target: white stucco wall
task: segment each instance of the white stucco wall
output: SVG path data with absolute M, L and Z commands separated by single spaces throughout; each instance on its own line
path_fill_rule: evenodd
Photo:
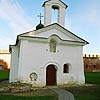
M 10 70 L 9 82 L 17 82 L 18 80 L 18 63 L 19 65 L 18 60 L 19 62 L 18 55 L 18 48 L 19 47 L 16 46 L 12 47 L 11 61 Z
M 71 83 L 78 83 L 83 84 L 84 82 L 84 72 L 82 54 L 82 48 L 81 46 L 77 46 L 64 44 L 58 44 L 57 47 L 57 52 L 55 53 L 49 52 L 49 47 L 48 43 L 40 41 L 34 41 L 22 40 L 21 43 L 20 55 L 21 57 L 19 61 L 19 75 L 18 80 L 22 82 L 32 83 L 33 84 L 37 86 L 45 86 L 46 84 L 46 67 L 50 64 L 54 64 L 57 68 L 57 84 L 60 85 Z M 67 63 L 69 63 L 71 65 L 70 68 L 70 72 L 66 74 L 63 73 L 63 65 Z M 38 76 L 37 81 L 34 81 L 32 82 L 29 77 L 32 72 L 38 73 L 37 74 Z
M 65 25 L 65 17 L 66 5 L 64 5 L 61 1 L 57 0 L 49 0 L 49 1 L 45 3 L 44 8 L 44 25 L 46 26 L 51 24 L 52 22 L 52 10 L 53 8 L 51 7 L 55 6 L 59 8 L 56 10 L 58 10 L 58 14 L 57 23 L 58 23 L 62 26 L 64 27 Z
M 60 37 L 61 39 L 66 40 L 72 40 L 73 41 L 74 40 L 71 36 L 67 34 L 68 32 L 65 33 L 59 29 L 60 30 L 56 29 L 50 29 L 49 31 L 45 31 L 40 33 L 41 34 L 35 34 L 35 37 L 43 37 L 48 38 L 52 35 L 56 35 Z M 62 33 L 63 33 L 63 34 L 62 35 Z

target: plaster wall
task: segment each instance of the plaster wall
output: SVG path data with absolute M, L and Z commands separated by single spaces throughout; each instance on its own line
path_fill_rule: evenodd
M 62 26 L 64 27 L 65 25 L 65 15 L 66 7 L 61 1 L 57 0 L 49 0 L 49 1 L 45 3 L 44 8 L 44 25 L 46 26 L 51 24 L 52 22 L 51 23 L 52 19 L 52 11 L 53 7 L 57 7 L 56 8 L 58 10 L 58 14 L 57 23 L 58 23 Z M 54 8 L 54 9 L 55 9 L 55 8 Z
M 55 29 L 54 28 L 49 30 L 49 31 L 45 31 L 38 34 L 35 34 L 35 37 L 45 37 L 46 38 L 50 37 L 52 35 L 54 34 L 60 37 L 60 38 L 64 40 L 71 40 L 74 41 L 76 39 L 71 37 L 70 35 L 68 35 L 68 32 L 65 33 L 59 29 L 59 30 L 58 29 Z M 76 40 L 77 40 L 77 39 Z
M 71 84 L 76 83 L 83 84 L 85 82 L 84 75 L 84 73 L 82 51 L 83 53 L 82 48 L 81 46 L 77 46 L 65 44 L 58 44 L 57 47 L 56 53 L 50 52 L 49 50 L 49 46 L 47 42 L 42 42 L 23 40 L 22 45 L 21 51 L 24 51 L 22 52 L 21 53 L 21 57 L 19 65 L 20 65 L 19 72 L 19 80 L 22 82 L 30 83 L 34 83 L 34 85 L 39 86 L 45 86 L 46 84 L 46 67 L 50 64 L 54 64 L 57 68 L 57 85 L 61 85 L 70 83 Z M 70 68 L 69 73 L 65 74 L 63 72 L 63 65 L 67 63 L 70 64 Z M 37 75 L 38 76 L 37 81 L 31 81 L 29 75 L 33 72 L 35 72 Z
M 12 48 L 11 62 L 10 69 L 10 73 L 9 82 L 17 82 L 18 80 L 18 67 L 19 69 L 18 64 L 19 64 L 18 61 L 19 61 L 18 56 L 18 47 L 16 46 Z

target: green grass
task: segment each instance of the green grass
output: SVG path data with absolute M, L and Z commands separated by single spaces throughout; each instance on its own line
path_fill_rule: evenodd
M 86 83 L 91 84 L 100 84 L 100 72 L 85 72 L 85 75 Z
M 73 87 L 69 87 L 63 88 L 68 91 L 69 91 L 74 95 L 75 99 L 76 100 L 100 100 L 100 72 L 85 72 L 85 75 L 86 83 L 90 84 L 94 84 L 94 86 L 83 86 Z
M 57 100 L 57 96 L 54 95 L 52 95 L 52 93 L 51 94 L 50 93 L 48 93 L 48 91 L 45 90 L 45 91 L 43 90 L 42 93 L 40 92 L 40 93 L 38 93 L 39 94 L 34 96 L 33 95 L 27 95 L 26 93 L 25 95 L 22 96 L 16 95 L 15 94 L 7 93 L 6 94 L 2 93 L 0 94 L 0 100 Z M 9 79 L 9 71 L 0 71 L 0 81 L 2 81 L 2 80 L 8 80 Z M 42 95 L 43 93 L 45 94 L 45 93 L 48 94 L 48 95 L 45 96 L 45 95 Z M 34 94 L 33 92 L 32 94 Z M 36 92 L 36 91 L 35 91 Z M 46 91 L 46 92 L 45 91 Z M 28 93 L 29 94 L 29 93 Z
M 85 72 L 85 75 L 86 83 L 91 84 L 95 84 L 95 86 L 85 86 L 73 87 L 69 87 L 63 88 L 68 91 L 69 91 L 74 94 L 75 100 L 100 100 L 100 72 Z M 0 94 L 0 100 L 55 100 L 55 97 L 53 96 L 21 96 L 7 95 L 5 97 L 5 94 Z M 9 72 L 0 72 L 0 80 L 7 79 L 9 79 Z
M 9 71 L 0 71 L 0 80 L 4 80 L 9 79 Z
M 54 100 L 56 99 L 52 96 L 20 96 L 8 95 L 0 94 L 0 100 Z
M 69 87 L 63 88 L 68 91 L 69 91 L 74 95 L 75 99 L 76 100 L 100 100 L 100 86 L 96 85 L 97 86 L 86 86 L 88 87 L 85 86 L 73 87 Z

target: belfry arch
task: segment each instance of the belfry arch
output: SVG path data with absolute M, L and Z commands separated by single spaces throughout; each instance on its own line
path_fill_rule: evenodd
M 57 23 L 64 27 L 65 23 L 65 13 L 66 9 L 68 6 L 66 4 L 59 0 L 50 0 L 46 1 L 43 5 L 44 9 L 44 25 L 46 26 L 51 24 L 52 22 L 52 9 L 53 9 L 56 10 L 54 9 L 58 10 Z
M 58 15 L 59 7 L 57 6 L 52 6 L 52 10 L 51 14 L 52 12 L 51 19 L 51 25 L 53 23 L 57 23 L 58 21 Z

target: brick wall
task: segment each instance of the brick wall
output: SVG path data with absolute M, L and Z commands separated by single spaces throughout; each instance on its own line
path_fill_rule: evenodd
M 8 50 L 0 50 L 0 71 L 3 70 L 3 71 L 11 69 L 10 68 L 10 57 L 11 55 Z
M 83 57 L 84 61 L 84 71 L 87 72 L 100 72 L 100 55 L 86 55 L 86 53 Z
M 5 60 L 0 59 L 0 67 L 3 67 L 1 68 L 0 69 L 0 71 L 8 71 L 9 69 L 8 70 L 8 66 L 7 62 L 3 61 Z

